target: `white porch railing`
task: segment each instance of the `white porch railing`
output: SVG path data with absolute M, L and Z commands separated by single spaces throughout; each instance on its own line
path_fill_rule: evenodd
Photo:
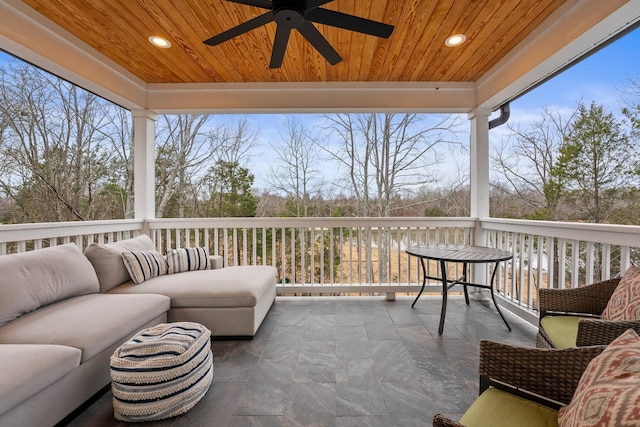
M 211 253 L 222 255 L 226 265 L 274 265 L 278 270 L 278 293 L 283 294 L 338 294 L 402 292 L 413 292 L 419 290 L 418 262 L 406 255 L 405 250 L 410 244 L 431 243 L 446 243 L 469 244 L 476 221 L 469 218 L 446 219 L 404 218 L 222 218 L 218 219 L 149 219 L 149 227 L 159 248 L 190 246 L 206 246 Z
M 67 222 L 51 223 L 39 223 L 8 225 L 0 224 L 0 255 L 27 251 L 61 244 L 74 243 L 82 250 L 92 243 L 107 243 L 135 236 L 141 233 L 145 224 L 143 220 L 111 220 L 105 221 Z
M 626 270 L 640 254 L 640 227 L 628 226 L 497 219 L 451 218 L 206 218 L 202 219 L 166 219 L 101 221 L 12 225 L 0 225 L 0 255 L 72 242 L 83 249 L 90 244 L 116 241 L 146 232 L 152 237 L 160 251 L 173 247 L 204 246 L 212 253 L 222 255 L 226 265 L 274 265 L 278 270 L 278 294 L 373 294 L 415 292 L 419 290 L 422 275 L 417 261 L 407 256 L 404 250 L 409 244 L 432 243 L 473 244 L 478 236 L 482 241 L 477 243 L 509 250 L 515 254 L 513 260 L 501 264 L 496 280 L 500 303 L 526 320 L 536 323 L 537 292 L 540 287 L 574 287 L 615 276 Z M 431 281 L 425 292 L 441 293 L 441 285 Z M 430 275 L 438 274 L 435 263 L 428 265 Z M 479 270 L 482 276 L 490 274 L 490 269 Z
M 537 307 L 537 292 L 540 287 L 548 288 L 577 287 L 618 276 L 628 269 L 632 262 L 637 263 L 640 257 L 640 227 L 634 226 L 541 221 L 532 221 L 501 219 L 484 219 L 478 222 L 480 227 L 486 234 L 488 246 L 511 250 L 514 254 L 513 261 L 508 262 L 498 277 L 498 290 L 504 301 L 509 303 L 510 309 L 526 319 L 536 321 L 530 316 Z

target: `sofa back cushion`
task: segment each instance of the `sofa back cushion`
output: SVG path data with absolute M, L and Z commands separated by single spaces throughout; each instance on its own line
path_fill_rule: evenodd
M 141 235 L 134 238 L 128 239 L 106 244 L 93 244 L 88 247 L 84 253 L 93 266 L 97 275 L 100 287 L 100 292 L 104 292 L 132 279 L 131 278 L 124 264 L 121 253 L 125 251 L 149 251 L 155 249 L 152 241 L 147 235 Z
M 75 296 L 97 293 L 99 289 L 98 279 L 91 264 L 74 243 L 20 253 L 0 256 L 0 327 L 24 314 L 46 305 Z

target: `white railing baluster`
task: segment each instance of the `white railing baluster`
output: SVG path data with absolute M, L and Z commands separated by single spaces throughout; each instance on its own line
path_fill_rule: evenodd
M 402 277 L 401 272 L 402 259 L 401 252 L 402 248 L 401 239 L 401 229 L 400 227 L 396 229 L 396 254 L 398 262 L 396 263 L 397 269 L 397 280 L 396 285 L 402 283 L 401 280 Z M 408 276 L 406 279 L 406 284 L 410 284 L 410 279 Z
M 286 235 L 285 230 L 283 227 L 280 231 L 282 237 L 281 254 L 282 259 L 281 262 L 282 267 L 281 268 L 281 277 L 284 285 L 284 283 L 287 277 L 286 262 Z
M 516 258 L 510 265 L 511 273 L 511 279 L 509 289 L 509 294 L 513 300 L 517 292 L 517 283 L 518 265 L 520 258 L 516 251 L 517 248 L 516 243 L 516 233 L 509 233 L 510 245 L 511 250 Z M 505 291 L 505 297 L 508 295 Z
M 242 234 L 242 248 L 238 248 L 238 251 L 242 253 L 242 265 L 248 265 L 248 245 L 247 234 L 247 230 L 246 228 L 242 228 L 241 230 Z
M 263 226 L 262 231 L 262 236 L 261 255 L 262 265 L 266 265 L 267 259 L 267 243 L 268 245 L 267 238 L 267 228 Z
M 325 255 L 324 257 L 325 251 L 325 230 L 321 226 L 320 231 L 320 261 L 319 284 L 325 284 Z
M 571 286 L 573 288 L 577 288 L 579 285 L 579 280 L 580 276 L 578 275 L 580 264 L 580 259 L 579 255 L 580 253 L 579 240 L 573 240 L 571 244 L 572 248 L 572 253 Z
M 348 261 L 349 271 L 349 285 L 353 285 L 353 281 L 354 259 L 353 260 L 354 253 L 353 255 L 354 250 L 353 233 L 353 229 L 349 228 L 349 257 Z
M 305 281 L 313 285 L 320 282 L 316 279 L 315 268 L 315 264 L 318 258 L 316 256 L 316 243 L 317 233 L 316 227 L 311 226 L 308 231 L 308 237 L 307 241 L 308 255 L 307 259 L 308 261 L 308 266 L 306 269 L 309 275 L 309 280 Z
M 610 277 L 611 271 L 611 244 L 601 244 L 601 254 L 602 260 L 601 264 L 602 268 L 601 269 L 601 273 L 599 279 L 600 281 L 605 280 Z
M 518 234 L 519 243 L 519 247 L 518 252 L 520 256 L 520 261 L 518 268 L 518 272 L 517 293 L 516 297 L 518 301 L 522 301 L 523 293 L 523 289 L 525 282 L 525 267 L 524 265 L 526 260 L 523 257 L 525 250 L 525 236 L 522 232 Z
M 534 244 L 535 246 L 534 238 L 530 233 L 525 236 L 525 240 L 527 247 L 527 275 L 526 298 L 525 304 L 531 304 L 532 288 L 533 283 L 534 279 L 534 268 L 536 268 L 534 261 Z
M 220 252 L 219 229 L 220 228 L 216 227 L 212 230 L 214 231 L 214 235 L 213 237 L 214 241 L 214 245 L 213 250 L 216 255 L 221 255 Z M 226 266 L 226 258 L 224 261 Z M 226 254 L 222 254 L 223 256 Z
M 594 246 L 593 242 L 586 242 L 585 251 L 586 262 L 585 263 L 585 284 L 593 283 L 594 273 L 594 261 L 595 255 L 594 250 Z
M 621 255 L 620 264 L 620 275 L 630 267 L 631 263 L 631 251 L 629 247 L 625 246 L 620 248 Z
M 271 230 L 272 251 L 272 259 L 271 261 L 273 266 L 277 265 L 276 261 L 277 257 L 276 246 L 276 234 L 277 232 L 275 227 L 272 227 Z M 266 255 L 265 258 L 266 260 Z
M 235 266 L 236 264 L 234 261 L 233 254 L 229 254 L 229 229 L 225 227 L 224 229 L 223 227 L 223 238 L 222 242 L 223 246 L 223 255 L 226 259 L 226 265 L 231 265 Z
M 329 237 L 329 279 L 328 283 L 332 285 L 335 283 L 335 276 L 334 265 L 335 255 L 334 250 L 336 243 L 334 240 L 334 227 L 328 227 Z
M 291 239 L 290 237 L 291 246 L 290 251 L 291 249 L 291 283 L 294 284 L 298 284 L 296 267 L 295 248 L 296 241 L 295 232 L 296 229 L 293 226 L 291 229 Z M 302 284 L 302 282 L 299 283 Z
M 558 263 L 559 268 L 558 275 L 558 282 L 555 287 L 562 289 L 566 288 L 566 282 L 567 284 L 566 275 L 566 270 L 565 266 L 567 265 L 567 255 L 566 257 L 567 249 L 567 243 L 565 239 L 558 239 L 558 251 L 559 249 Z
M 340 285 L 344 285 L 344 275 L 345 277 L 344 263 L 345 259 L 344 258 L 344 244 L 343 237 L 345 232 L 343 227 L 340 227 L 339 230 L 340 234 L 339 238 L 340 250 L 339 258 L 340 256 L 339 279 L 339 283 Z
M 537 275 L 536 279 L 536 283 L 533 284 L 536 289 L 542 287 L 544 279 L 544 275 L 543 275 L 545 267 L 544 258 L 545 238 L 541 236 L 536 236 L 537 242 L 536 267 L 536 271 Z M 533 304 L 533 301 L 530 302 Z
M 556 239 L 553 237 L 547 237 L 547 287 L 550 288 L 557 287 L 557 284 L 553 282 L 555 275 L 555 266 L 554 261 L 556 254 L 555 247 L 556 243 Z

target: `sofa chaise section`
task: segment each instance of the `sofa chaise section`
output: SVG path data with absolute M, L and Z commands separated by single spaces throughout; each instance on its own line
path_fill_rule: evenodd
M 276 269 L 269 266 L 238 266 L 211 270 L 200 270 L 160 276 L 138 284 L 129 281 L 108 291 L 109 294 L 134 294 L 157 293 L 171 297 L 171 307 L 168 313 L 168 321 L 173 322 L 187 321 L 200 323 L 210 329 L 213 337 L 249 337 L 254 336 L 276 297 L 276 289 L 275 285 Z
M 85 254 L 94 266 L 99 282 L 101 292 L 109 294 L 158 294 L 170 297 L 171 307 L 168 313 L 168 321 L 173 322 L 187 321 L 201 323 L 211 331 L 213 337 L 253 337 L 275 300 L 276 294 L 276 268 L 269 266 L 244 266 L 222 267 L 222 258 L 216 255 L 210 257 L 212 268 L 159 275 L 138 283 L 133 282 L 122 259 L 122 253 L 126 251 L 153 251 L 155 247 L 152 239 L 144 234 L 133 238 L 106 244 L 92 244 L 85 250 Z

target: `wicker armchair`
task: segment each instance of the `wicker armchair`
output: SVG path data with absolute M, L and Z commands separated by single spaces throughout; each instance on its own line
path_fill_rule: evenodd
M 570 402 L 581 377 L 589 362 L 604 350 L 606 346 L 577 347 L 566 349 L 545 349 L 518 347 L 491 341 L 483 340 L 480 345 L 480 362 L 479 366 L 480 382 L 480 394 L 492 387 L 506 392 L 555 410 Z M 433 427 L 465 426 L 440 414 L 436 414 L 433 419 Z M 486 425 L 499 422 L 500 414 L 495 413 Z M 507 411 L 517 411 L 517 408 L 508 408 Z
M 542 325 L 542 320 L 547 316 L 579 316 L 577 331 L 571 331 L 577 333 L 575 346 L 607 345 L 629 328 L 633 329 L 640 334 L 640 320 L 632 321 L 613 321 L 599 319 L 621 278 L 617 278 L 578 288 L 564 289 L 539 289 L 539 331 L 537 335 L 536 344 L 538 348 L 552 348 L 563 347 L 555 344 L 549 334 Z

